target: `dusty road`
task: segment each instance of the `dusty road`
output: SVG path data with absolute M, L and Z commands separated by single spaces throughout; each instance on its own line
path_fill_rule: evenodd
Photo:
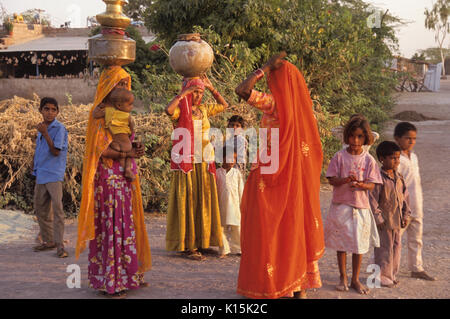
M 415 122 L 419 130 L 416 151 L 419 157 L 424 193 L 424 247 L 423 254 L 425 267 L 427 271 L 439 279 L 433 283 L 410 278 L 406 265 L 406 249 L 403 250 L 399 286 L 395 288 L 384 288 L 372 289 L 368 296 L 362 296 L 353 291 L 337 292 L 334 288 L 338 278 L 338 270 L 334 251 L 326 250 L 324 257 L 319 262 L 323 284 L 322 288 L 308 293 L 309 298 L 368 298 L 450 298 L 450 195 L 449 167 L 448 160 L 450 156 L 450 81 L 443 81 L 441 91 L 437 93 L 401 93 L 394 114 L 406 110 L 414 111 L 442 120 L 436 121 Z M 103 298 L 88 288 L 87 277 L 87 251 L 77 261 L 74 257 L 74 247 L 76 240 L 76 221 L 67 221 L 66 237 L 69 241 L 67 246 L 70 257 L 62 260 L 55 257 L 55 251 L 35 253 L 32 248 L 37 230 L 37 224 L 31 222 L 31 216 L 19 216 L 13 212 L 0 211 L 0 298 Z M 241 298 L 235 291 L 239 266 L 239 256 L 220 259 L 213 256 L 202 262 L 186 260 L 164 251 L 165 217 L 161 216 L 146 216 L 153 260 L 153 269 L 146 274 L 146 280 L 150 283 L 150 287 L 128 293 L 128 298 L 151 298 L 160 299 L 173 298 L 188 299 L 204 298 L 208 299 Z M 68 276 L 67 265 L 76 264 L 81 268 L 81 288 L 67 288 L 66 281 Z M 325 219 L 330 201 L 331 188 L 324 184 L 321 194 L 322 213 Z M 361 278 L 364 282 L 369 275 L 365 271 L 370 262 L 370 253 L 364 256 Z M 383 134 L 386 138 L 392 138 L 392 132 L 395 122 L 391 122 Z M 352 268 L 349 261 L 348 272 Z

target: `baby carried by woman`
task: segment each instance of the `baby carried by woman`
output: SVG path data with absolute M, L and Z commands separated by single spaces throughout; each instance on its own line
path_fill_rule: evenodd
M 105 99 L 103 107 L 105 108 L 105 127 L 111 132 L 113 141 L 111 142 L 110 147 L 114 150 L 121 152 L 121 157 L 119 160 L 120 164 L 124 169 L 124 176 L 130 180 L 134 180 L 135 176 L 132 171 L 132 158 L 126 156 L 126 153 L 131 151 L 132 145 L 130 137 L 134 131 L 134 123 L 130 114 L 131 110 L 133 109 L 134 95 L 128 90 L 120 88 L 115 88 Z

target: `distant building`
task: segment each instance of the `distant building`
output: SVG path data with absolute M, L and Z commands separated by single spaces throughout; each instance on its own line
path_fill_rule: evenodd
M 0 77 L 7 78 L 9 77 L 18 78 L 51 77 L 68 76 L 77 76 L 83 73 L 91 66 L 87 59 L 87 43 L 88 37 L 41 37 L 41 38 L 24 43 L 10 46 L 6 49 L 0 50 Z

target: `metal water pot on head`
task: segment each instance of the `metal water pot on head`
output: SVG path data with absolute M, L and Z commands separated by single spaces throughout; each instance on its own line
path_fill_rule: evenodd
M 214 54 L 212 48 L 208 43 L 201 39 L 199 33 L 193 33 L 189 34 L 183 34 L 179 35 L 175 44 L 171 48 L 169 52 L 169 62 L 174 71 L 186 78 L 198 77 L 207 72 L 212 65 L 214 58 Z
M 125 30 L 131 24 L 131 19 L 125 16 L 122 12 L 123 6 L 128 2 L 124 0 L 103 0 L 106 5 L 106 12 L 98 14 L 96 17 L 97 21 L 101 24 L 102 29 L 102 33 L 88 39 L 89 51 L 89 60 L 94 61 L 104 66 L 117 65 L 122 66 L 134 62 L 136 57 L 136 42 L 127 36 Z

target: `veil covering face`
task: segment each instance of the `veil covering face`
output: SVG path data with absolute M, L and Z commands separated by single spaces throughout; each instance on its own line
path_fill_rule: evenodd
M 320 189 L 320 178 L 323 155 L 316 119 L 313 112 L 311 98 L 305 81 L 299 70 L 292 64 L 285 61 L 282 66 L 268 75 L 268 84 L 275 101 L 279 119 L 279 169 L 273 174 L 262 174 L 260 167 L 251 172 L 245 187 L 241 205 L 241 243 L 242 253 L 238 283 L 238 293 L 253 298 L 278 298 L 308 285 L 308 275 L 314 262 L 322 256 L 324 251 L 324 244 L 319 195 Z
M 93 105 L 90 111 L 87 128 L 85 152 L 83 160 L 82 187 L 82 197 L 78 219 L 78 237 L 76 247 L 76 258 L 78 259 L 80 254 L 86 247 L 87 241 L 95 239 L 94 212 L 94 179 L 98 164 L 102 154 L 108 147 L 112 140 L 112 136 L 108 129 L 105 128 L 105 118 L 93 119 L 93 111 L 116 86 L 123 79 L 128 79 L 128 90 L 131 90 L 131 77 L 124 69 L 119 66 L 110 66 L 102 71 L 99 81 Z M 151 254 L 145 224 L 141 192 L 139 180 L 138 174 L 132 184 L 132 204 L 133 218 L 136 235 L 136 246 L 139 263 L 139 271 L 143 272 L 151 269 Z M 108 167 L 112 167 L 113 159 L 101 159 Z

